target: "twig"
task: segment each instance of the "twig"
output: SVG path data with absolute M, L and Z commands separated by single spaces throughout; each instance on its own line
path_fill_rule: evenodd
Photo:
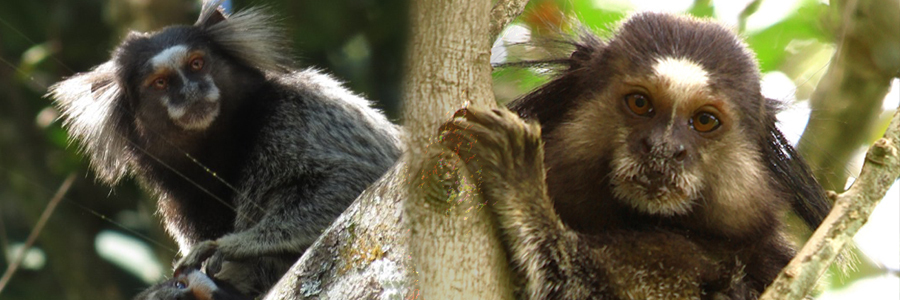
M 2 252 L 9 248 L 8 238 L 6 232 L 6 230 L 2 215 L 2 210 L 0 210 L 0 258 L 3 258 L 0 262 L 4 262 L 6 261 L 6 257 L 4 253 Z
M 24 245 L 16 256 L 7 268 L 2 277 L 0 277 L 0 294 L 2 292 L 17 269 L 24 259 L 27 252 L 34 243 L 48 220 L 63 197 L 67 192 L 71 186 L 75 178 L 75 173 L 71 173 L 65 180 L 55 194 L 41 215 L 34 228 L 29 235 Z
M 894 182 L 900 177 L 900 160 L 898 156 L 900 141 L 900 108 L 893 115 L 891 122 L 883 138 L 879 140 L 868 150 L 865 163 L 858 178 L 850 189 L 839 195 L 831 194 L 836 198 L 834 208 L 798 254 L 782 271 L 775 280 L 759 299 L 764 300 L 787 299 L 800 299 L 808 293 L 847 243 L 851 242 L 853 236 L 866 222 L 874 209 Z
M 763 0 L 754 0 L 745 7 L 741 12 L 738 19 L 739 23 L 739 27 L 738 31 L 742 33 L 745 32 L 747 19 L 752 15 L 757 12 Z
M 500 0 L 491 8 L 491 15 L 490 34 L 492 42 L 496 40 L 504 28 L 523 12 L 528 0 Z

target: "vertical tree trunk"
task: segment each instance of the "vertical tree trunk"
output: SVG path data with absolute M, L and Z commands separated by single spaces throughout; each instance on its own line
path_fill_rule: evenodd
M 891 79 L 900 75 L 900 25 L 900 5 L 897 0 L 844 0 L 832 2 L 832 15 L 840 25 L 837 29 L 837 50 L 827 70 L 810 99 L 811 111 L 808 124 L 798 144 L 798 149 L 813 169 L 817 178 L 827 190 L 844 191 L 848 175 L 845 169 L 852 155 L 862 146 L 872 141 L 871 133 L 879 120 L 878 116 L 881 112 L 882 100 L 890 89 Z
M 512 297 L 507 261 L 492 217 L 459 165 L 458 158 L 432 142 L 437 134 L 439 125 L 449 119 L 453 112 L 466 105 L 495 106 L 491 88 L 490 47 L 490 0 L 424 0 L 412 2 L 411 13 L 413 19 L 406 73 L 404 116 L 410 165 L 408 198 L 404 204 L 413 267 L 417 273 L 419 287 L 424 299 L 507 299 Z

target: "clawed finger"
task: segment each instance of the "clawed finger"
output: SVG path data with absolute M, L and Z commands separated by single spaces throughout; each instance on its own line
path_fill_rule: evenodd
M 465 107 L 460 109 L 455 112 L 452 118 L 458 118 L 463 117 L 468 114 L 468 107 Z
M 215 253 L 218 247 L 216 241 L 205 241 L 199 243 L 192 248 L 190 253 L 178 261 L 175 269 L 174 276 L 178 276 L 188 270 L 199 270 L 204 261 Z
M 504 148 L 506 143 L 501 136 L 489 128 L 462 118 L 456 118 L 441 126 L 440 141 L 444 146 L 455 152 L 462 157 L 466 157 L 478 153 L 471 153 L 476 148 L 489 149 Z

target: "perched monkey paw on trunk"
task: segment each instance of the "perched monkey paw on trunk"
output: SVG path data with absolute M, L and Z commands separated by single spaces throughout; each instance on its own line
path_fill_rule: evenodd
M 544 179 L 540 126 L 533 123 L 526 123 L 513 113 L 505 109 L 493 109 L 489 111 L 479 108 L 469 107 L 457 111 L 451 120 L 441 127 L 441 141 L 445 146 L 454 151 L 473 173 L 480 185 L 484 186 L 483 194 L 494 192 L 501 193 L 510 192 L 510 186 L 496 184 L 507 178 L 518 178 L 523 181 L 530 180 L 543 183 Z

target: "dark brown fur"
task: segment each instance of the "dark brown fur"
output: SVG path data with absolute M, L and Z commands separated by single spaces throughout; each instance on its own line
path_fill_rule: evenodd
M 731 31 L 713 23 L 661 14 L 646 13 L 633 16 L 607 44 L 590 35 L 583 38 L 570 58 L 569 67 L 558 78 L 510 105 L 519 115 L 542 125 L 524 124 L 508 111 L 463 110 L 442 128 L 445 144 L 465 157 L 475 157 L 465 163 L 481 177 L 480 188 L 497 216 L 515 268 L 521 271 L 525 294 L 531 299 L 756 299 L 793 255 L 793 249 L 781 235 L 782 216 L 790 204 L 810 225 L 818 225 L 827 210 L 824 194 L 806 167 L 774 126 L 776 106 L 760 94 L 758 71 L 753 57 Z M 654 64 L 666 57 L 681 59 L 702 68 L 708 76 L 701 93 L 679 94 L 672 82 L 656 77 Z M 691 197 L 677 198 L 678 209 L 664 207 L 648 213 L 656 198 L 643 198 L 623 187 L 647 179 L 651 188 L 666 186 L 694 189 Z M 677 108 L 706 109 L 713 106 L 723 125 L 714 132 L 699 134 L 677 120 L 688 120 L 696 111 L 681 112 Z M 622 98 L 636 89 L 650 96 L 658 114 L 646 117 L 629 114 Z M 637 168 L 636 175 L 622 176 L 630 168 Z M 678 194 L 664 188 L 662 195 Z M 669 115 L 677 119 L 667 127 Z

